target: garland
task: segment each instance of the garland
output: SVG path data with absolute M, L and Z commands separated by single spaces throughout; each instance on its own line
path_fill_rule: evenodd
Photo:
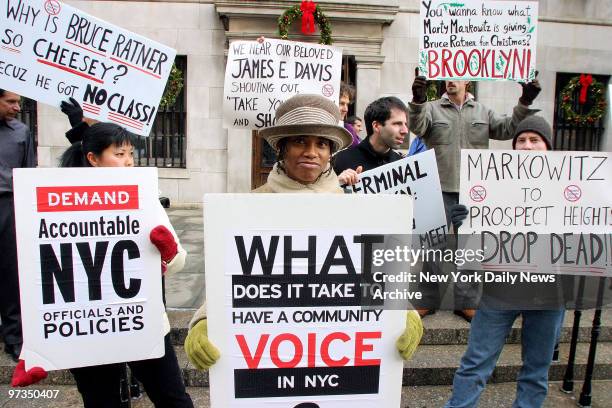
M 590 124 L 601 119 L 605 113 L 606 105 L 604 98 L 604 87 L 602 83 L 594 79 L 592 81 L 588 89 L 590 97 L 593 101 L 593 106 L 589 112 L 582 114 L 575 112 L 572 107 L 574 99 L 575 91 L 583 87 L 580 83 L 580 75 L 572 78 L 562 90 L 560 95 L 561 99 L 561 103 L 560 107 L 565 114 L 567 120 L 576 124 Z
M 171 106 L 175 104 L 176 100 L 184 87 L 184 83 L 183 72 L 179 69 L 173 64 L 164 92 L 159 105 L 159 109 L 164 109 Z
M 291 25 L 298 17 L 302 17 L 302 12 L 299 5 L 295 5 L 286 10 L 278 19 L 278 27 L 280 38 L 285 40 L 288 39 L 288 32 Z M 328 19 L 317 4 L 313 14 L 315 23 L 317 24 L 320 30 L 320 37 L 319 44 L 330 45 L 333 43 L 331 25 Z

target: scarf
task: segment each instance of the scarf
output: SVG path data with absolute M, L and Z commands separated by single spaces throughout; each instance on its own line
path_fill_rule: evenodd
M 322 174 L 316 182 L 309 184 L 302 184 L 288 177 L 284 171 L 278 171 L 276 163 L 268 176 L 266 184 L 254 192 L 287 193 L 343 193 L 336 174 L 332 171 L 329 173 Z

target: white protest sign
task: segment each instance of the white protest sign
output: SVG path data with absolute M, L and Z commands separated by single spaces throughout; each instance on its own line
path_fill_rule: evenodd
M 0 88 L 5 89 L 50 105 L 59 106 L 61 101 L 73 97 L 81 104 L 85 116 L 102 121 L 114 122 L 139 135 L 148 136 L 157 112 L 157 108 L 176 54 L 175 50 L 87 14 L 67 4 L 54 0 L 6 0 L 0 8 L 0 74 Z
M 612 273 L 612 230 L 612 163 L 610 152 L 564 152 L 473 150 L 464 149 L 461 153 L 460 194 L 459 201 L 468 207 L 469 212 L 458 232 L 465 234 L 480 234 L 479 241 L 487 247 L 482 267 L 515 264 L 516 268 L 535 272 L 554 271 L 565 274 L 582 273 Z
M 331 46 L 282 40 L 266 39 L 262 44 L 255 41 L 235 41 L 229 44 L 224 86 L 224 127 L 232 128 L 261 129 L 275 124 L 275 110 L 285 100 L 296 94 L 319 94 L 338 104 L 339 97 L 342 57 L 342 50 Z
M 208 331 L 211 342 L 221 347 L 221 358 L 210 370 L 211 407 L 292 407 L 302 402 L 315 402 L 320 408 L 373 408 L 399 406 L 403 364 L 394 343 L 404 330 L 406 310 L 382 310 L 382 302 L 371 308 L 361 308 L 363 296 L 368 296 L 360 285 L 364 277 L 371 276 L 372 264 L 362 264 L 361 254 L 372 249 L 372 234 L 401 234 L 410 228 L 412 217 L 411 200 L 406 196 L 373 195 L 367 196 L 327 194 L 210 194 L 205 196 L 205 248 Z M 372 212 L 390 214 L 382 218 L 368 218 L 361 215 Z
M 430 246 L 434 246 L 441 242 L 444 242 L 447 231 L 445 212 L 434 150 L 428 150 L 417 155 L 408 157 L 361 173 L 359 177 L 359 182 L 350 187 L 353 192 L 359 194 L 376 194 L 380 193 L 393 194 L 410 194 L 414 200 L 414 213 L 413 232 L 421 235 L 422 241 Z
M 499 1 L 465 0 L 450 2 L 442 0 L 425 0 L 420 2 L 420 24 L 419 67 L 421 75 L 433 80 L 513 80 L 525 82 L 535 78 L 538 8 L 537 1 Z
M 157 168 L 48 168 L 44 169 L 14 169 L 14 180 L 16 228 L 24 344 L 21 356 L 29 367 L 40 366 L 47 370 L 52 370 L 154 358 L 164 356 L 163 322 L 164 306 L 162 301 L 160 255 L 149 239 L 150 230 L 160 223 L 160 207 L 157 196 Z

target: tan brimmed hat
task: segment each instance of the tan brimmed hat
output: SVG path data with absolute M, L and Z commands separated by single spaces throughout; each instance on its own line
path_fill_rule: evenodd
M 298 94 L 280 104 L 276 111 L 276 125 L 261 130 L 258 135 L 266 140 L 274 149 L 278 151 L 278 143 L 281 139 L 294 136 L 319 136 L 330 140 L 335 146 L 336 152 L 350 145 L 352 141 L 352 136 L 346 129 L 338 125 L 341 118 L 338 106 L 322 96 L 313 94 Z

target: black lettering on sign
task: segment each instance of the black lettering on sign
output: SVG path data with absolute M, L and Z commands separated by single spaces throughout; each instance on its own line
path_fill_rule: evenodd
M 67 303 L 75 301 L 74 281 L 72 257 L 72 243 L 64 243 L 60 245 L 60 251 L 61 267 L 51 244 L 44 244 L 40 245 L 41 274 L 41 284 L 43 304 L 55 304 L 54 278 L 57 283 L 60 292 L 65 302 Z
M 109 242 L 107 240 L 102 242 L 97 242 L 95 246 L 95 256 L 92 260 L 91 250 L 88 242 L 77 243 L 76 245 L 83 264 L 83 266 L 88 277 L 89 296 L 89 300 L 101 300 L 101 275 Z
M 113 286 L 117 295 L 123 298 L 133 298 L 139 293 L 141 285 L 141 279 L 130 278 L 128 287 L 125 286 L 124 256 L 124 252 L 127 252 L 128 259 L 134 259 L 140 257 L 139 249 L 136 243 L 131 240 L 121 240 L 116 243 L 113 249 L 111 257 L 111 271 Z

